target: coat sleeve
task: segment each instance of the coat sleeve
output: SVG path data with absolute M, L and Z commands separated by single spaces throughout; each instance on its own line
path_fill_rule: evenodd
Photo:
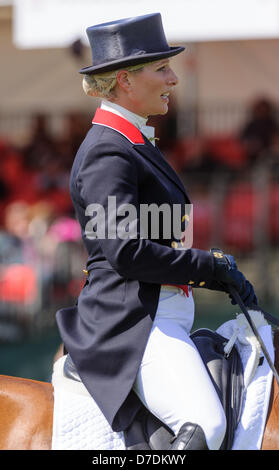
M 104 255 L 114 269 L 124 277 L 152 283 L 187 284 L 191 279 L 197 285 L 202 281 L 207 283 L 211 281 L 213 270 L 213 257 L 209 252 L 196 249 L 178 250 L 141 237 L 139 223 L 139 190 L 137 165 L 131 154 L 115 147 L 110 147 L 104 142 L 96 145 L 89 150 L 77 176 L 77 188 L 84 203 L 87 213 L 97 207 L 91 204 L 100 205 L 105 211 L 105 219 L 99 219 L 105 223 L 105 236 L 98 237 L 98 242 Z M 135 231 L 135 236 L 126 238 L 120 230 L 128 214 L 119 210 L 127 204 L 136 209 L 136 220 L 131 221 Z M 112 231 L 114 215 L 117 229 Z M 114 202 L 117 209 L 117 214 L 113 213 Z M 108 238 L 108 230 L 110 230 L 110 235 Z M 116 233 L 113 239 L 112 233 Z

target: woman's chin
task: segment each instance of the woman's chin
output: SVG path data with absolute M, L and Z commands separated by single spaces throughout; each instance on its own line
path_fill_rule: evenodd
M 149 116 L 161 115 L 165 115 L 168 111 L 168 106 L 167 104 L 163 104 L 163 105 L 157 108 L 156 110 L 154 109 L 152 113 L 149 113 Z

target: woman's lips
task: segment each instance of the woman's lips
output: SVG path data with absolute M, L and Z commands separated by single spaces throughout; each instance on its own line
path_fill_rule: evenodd
M 168 103 L 169 101 L 169 93 L 163 93 L 162 95 L 161 93 L 161 98 L 164 102 Z

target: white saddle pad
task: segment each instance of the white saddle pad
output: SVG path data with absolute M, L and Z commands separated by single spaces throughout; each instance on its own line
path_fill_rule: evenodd
M 54 388 L 54 409 L 52 450 L 125 450 L 124 436 L 122 432 L 113 432 L 101 411 L 82 383 L 65 377 L 63 373 L 63 367 L 66 356 L 62 356 L 54 365 L 52 380 Z M 233 450 L 260 450 L 268 408 L 273 375 L 266 360 L 260 361 L 262 353 L 252 331 L 243 314 L 239 314 L 235 320 L 231 320 L 223 324 L 216 332 L 229 339 L 228 349 L 235 343 L 239 351 L 244 369 L 244 380 L 246 389 L 241 419 L 235 434 Z M 249 311 L 272 359 L 274 362 L 274 353 L 272 329 L 259 312 Z
M 263 356 L 261 348 L 244 315 L 240 313 L 235 320 L 228 321 L 216 331 L 223 336 L 234 341 L 239 352 L 242 361 L 244 372 L 244 376 L 245 394 L 241 418 L 236 430 L 232 450 L 260 450 L 262 442 L 269 404 L 273 375 L 267 361 Z M 252 311 L 248 311 L 264 343 L 273 363 L 275 356 L 273 342 L 273 334 L 271 326 L 267 323 L 263 316 L 260 312 Z

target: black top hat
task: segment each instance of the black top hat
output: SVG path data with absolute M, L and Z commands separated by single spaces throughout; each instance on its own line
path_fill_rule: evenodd
M 185 47 L 170 47 L 167 42 L 163 28 L 160 12 L 141 16 L 123 19 L 115 21 L 92 26 L 87 28 L 86 32 L 90 43 L 92 55 L 92 65 L 81 69 L 80 74 L 90 74 L 110 71 L 118 68 L 166 58 L 176 55 L 183 51 Z

